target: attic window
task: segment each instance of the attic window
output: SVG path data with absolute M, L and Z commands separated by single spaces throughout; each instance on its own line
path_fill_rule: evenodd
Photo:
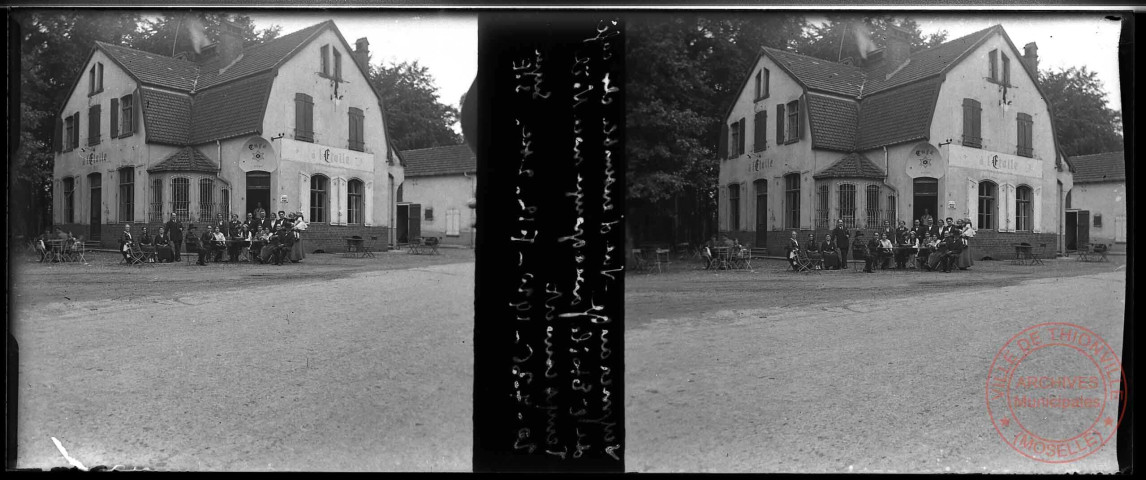
M 98 62 L 92 66 L 89 72 L 89 96 L 102 92 L 103 88 L 103 84 L 104 68 L 102 64 Z
M 1010 86 L 1010 59 L 1004 54 L 1002 54 L 1002 84 Z
M 329 45 L 323 45 L 320 49 L 320 72 L 322 75 L 329 76 L 330 72 L 329 63 Z
M 340 81 L 342 80 L 342 56 L 337 50 L 333 50 L 334 68 L 333 76 L 335 80 Z
M 768 69 L 765 68 L 758 72 L 755 79 L 755 100 L 761 100 L 769 97 L 769 81 L 770 73 Z
M 989 53 L 989 79 L 994 81 L 998 81 L 998 69 L 997 62 L 998 50 L 991 50 Z

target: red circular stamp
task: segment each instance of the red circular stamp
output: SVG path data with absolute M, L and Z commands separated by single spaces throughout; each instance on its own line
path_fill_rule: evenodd
M 1045 323 L 1030 327 L 1013 336 L 996 354 L 989 369 L 986 386 L 986 402 L 988 413 L 997 432 L 1008 445 L 1021 454 L 1034 460 L 1050 463 L 1067 463 L 1081 459 L 1099 450 L 1115 436 L 1124 411 L 1119 411 L 1119 396 L 1125 393 L 1125 378 L 1117 352 L 1098 335 L 1084 327 L 1067 323 Z

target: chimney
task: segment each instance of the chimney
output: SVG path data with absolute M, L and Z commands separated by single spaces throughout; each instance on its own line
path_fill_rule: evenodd
M 1032 77 L 1036 79 L 1038 78 L 1038 53 L 1037 55 L 1038 48 L 1036 42 L 1032 42 L 1024 45 L 1024 51 L 1023 62 L 1031 73 Z
M 886 34 L 886 47 L 884 52 L 884 56 L 890 67 L 897 67 L 907 60 L 910 54 L 910 32 L 903 28 L 892 24 L 888 24 Z
M 355 45 L 355 51 L 352 53 L 355 59 L 364 70 L 369 70 L 369 64 L 370 55 L 369 48 L 369 41 L 365 36 L 356 40 Z
M 224 68 L 228 66 L 242 53 L 243 47 L 242 27 L 228 20 L 222 19 L 219 25 L 219 43 L 217 47 L 220 68 Z

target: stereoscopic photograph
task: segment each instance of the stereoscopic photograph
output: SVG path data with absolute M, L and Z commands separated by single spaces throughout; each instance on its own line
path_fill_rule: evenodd
M 40 470 L 485 472 L 510 470 L 741 473 L 1116 473 L 1129 461 L 1126 327 L 1130 181 L 1126 166 L 1135 132 L 1123 130 L 1134 18 L 1119 12 L 693 9 L 510 12 L 488 9 L 12 9 L 14 101 L 9 168 L 9 349 L 15 468 Z

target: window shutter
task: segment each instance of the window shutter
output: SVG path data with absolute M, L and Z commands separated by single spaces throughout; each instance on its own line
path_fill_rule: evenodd
M 785 127 L 784 125 L 786 120 L 785 111 L 785 107 L 782 103 L 777 105 L 776 138 L 776 142 L 778 146 L 785 142 Z
M 805 102 L 801 102 L 798 98 L 797 103 L 797 112 L 798 110 L 796 125 L 796 137 L 799 141 L 803 139 L 803 120 L 806 113 L 806 109 Z
M 766 150 L 766 133 L 767 111 L 763 110 L 755 113 L 754 124 L 754 152 L 757 152 Z
M 53 151 L 57 153 L 63 151 L 63 119 L 57 116 L 55 119 L 55 131 L 53 139 Z
M 746 151 L 746 118 L 741 118 L 738 123 L 739 135 L 739 140 L 738 151 L 737 156 L 744 154 Z
M 77 112 L 72 115 L 73 121 L 72 137 L 70 144 L 72 148 L 76 148 L 79 144 L 80 130 L 80 114 L 81 113 Z
M 971 100 L 966 98 L 963 101 L 963 144 L 971 144 L 972 140 L 970 138 L 974 136 L 972 124 L 973 117 Z
M 973 135 L 976 139 L 976 143 L 980 145 L 982 144 L 981 126 L 981 108 L 979 102 L 972 100 L 973 120 L 972 118 Z
M 142 113 L 142 103 L 140 90 L 137 89 L 132 95 L 133 106 L 132 107 L 132 133 L 140 133 L 144 121 Z
M 119 98 L 113 98 L 110 100 L 109 119 L 109 124 L 110 138 L 117 138 L 119 134 Z
M 722 160 L 729 158 L 729 150 L 728 146 L 729 142 L 729 133 L 727 124 L 721 123 L 720 136 L 718 142 L 718 157 Z
M 991 50 L 989 53 L 989 63 L 990 61 L 989 70 L 990 78 L 993 80 L 997 80 L 997 50 Z

